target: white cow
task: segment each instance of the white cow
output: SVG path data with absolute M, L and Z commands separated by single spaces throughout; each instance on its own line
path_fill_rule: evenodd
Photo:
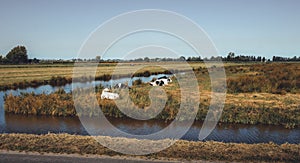
M 116 93 L 112 93 L 108 91 L 111 91 L 107 88 L 106 88 L 102 91 L 101 98 L 102 99 L 110 99 L 114 100 L 119 98 L 119 95 Z
M 171 78 L 167 78 L 164 77 L 160 78 L 154 81 L 155 82 L 150 82 L 150 85 L 153 86 L 162 86 L 167 85 L 172 82 Z

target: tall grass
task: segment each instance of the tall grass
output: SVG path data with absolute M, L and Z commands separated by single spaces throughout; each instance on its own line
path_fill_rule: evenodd
M 58 90 L 57 92 L 47 95 L 46 94 L 36 95 L 33 93 L 24 93 L 19 96 L 15 96 L 11 95 L 11 94 L 5 97 L 5 111 L 9 113 L 19 114 L 23 114 L 28 115 L 28 114 L 37 115 L 42 115 L 63 116 L 72 116 L 76 115 L 76 112 L 73 105 L 72 96 L 68 94 L 61 90 Z
M 257 92 L 263 92 L 279 94 L 285 94 L 288 92 L 295 93 L 299 93 L 300 85 L 300 64 L 292 63 L 272 63 L 274 64 L 254 65 L 249 66 L 242 69 L 238 67 L 229 67 L 227 71 L 235 73 L 242 71 L 243 73 L 240 75 L 227 78 L 227 88 L 229 93 L 234 93 Z
M 288 128 L 298 127 L 300 124 L 300 104 L 296 100 L 300 97 L 297 95 L 290 94 L 278 97 L 278 95 L 266 94 L 258 94 L 256 95 L 246 94 L 243 96 L 228 95 L 220 121 L 226 123 L 257 124 L 265 124 L 282 125 Z M 79 97 L 81 102 L 77 107 L 77 113 L 75 110 L 73 103 L 72 94 L 62 91 L 58 91 L 48 95 L 23 94 L 19 96 L 8 95 L 5 99 L 5 111 L 9 113 L 22 114 L 44 115 L 61 116 L 99 116 L 99 110 L 86 107 L 90 105 L 90 98 L 95 94 L 85 94 Z M 147 113 L 149 115 L 155 115 L 157 108 L 149 108 L 150 102 L 148 95 L 149 92 L 152 87 L 145 84 L 132 87 L 129 91 L 129 94 L 133 103 L 128 105 L 126 99 L 122 99 L 122 91 L 119 92 L 121 96 L 120 102 L 124 107 L 126 106 L 127 113 L 132 113 L 138 109 L 142 109 L 143 113 Z M 169 86 L 171 87 L 165 87 L 167 98 L 166 104 L 162 111 L 154 119 L 173 120 L 176 116 L 180 107 L 180 94 L 174 85 Z M 121 112 L 116 104 L 113 100 L 103 100 L 99 98 L 103 87 L 95 89 L 97 90 L 96 96 L 98 101 L 93 105 L 99 105 L 104 115 L 112 117 L 128 117 Z M 195 119 L 202 121 L 204 120 L 210 105 L 210 97 L 209 92 L 201 95 L 199 110 Z M 192 117 L 192 112 L 186 111 L 186 117 Z M 188 119 L 180 119 L 184 121 Z M 76 96 L 76 91 L 74 92 Z

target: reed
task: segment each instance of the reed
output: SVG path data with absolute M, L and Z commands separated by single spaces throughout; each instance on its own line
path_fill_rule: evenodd
M 220 122 L 225 123 L 258 124 L 265 124 L 282 125 L 288 128 L 298 127 L 300 124 L 300 109 L 299 94 L 288 94 L 279 96 L 275 94 L 250 94 L 245 93 L 243 94 L 227 94 L 227 99 L 221 117 Z M 58 90 L 57 92 L 47 95 L 36 95 L 32 93 L 19 96 L 8 95 L 5 99 L 5 111 L 9 113 L 20 114 L 47 115 L 58 116 L 99 116 L 99 110 L 89 108 L 91 96 L 96 95 L 97 99 L 97 103 L 94 105 L 99 105 L 105 115 L 113 117 L 127 117 L 119 109 L 115 102 L 111 100 L 103 100 L 99 98 L 103 87 L 96 87 L 96 94 L 86 94 L 80 97 L 81 102 L 79 106 L 77 106 L 77 113 L 75 110 L 71 93 L 66 93 L 62 90 Z M 150 101 L 148 96 L 149 92 L 152 87 L 143 83 L 140 85 L 133 86 L 128 92 L 133 103 L 127 106 L 126 99 L 120 99 L 124 104 L 129 113 L 137 110 L 135 109 L 142 109 L 150 115 L 155 114 L 156 110 L 152 108 L 149 109 Z M 176 82 L 165 89 L 167 96 L 167 101 L 165 106 L 161 113 L 156 116 L 155 119 L 169 120 L 173 120 L 176 116 L 180 107 L 180 91 L 176 87 Z M 204 120 L 210 104 L 210 92 L 202 92 L 200 100 L 199 110 L 196 119 L 202 121 Z M 192 117 L 192 112 L 186 112 L 187 117 Z M 122 98 L 122 91 L 119 91 L 120 94 Z M 76 91 L 72 92 L 72 93 L 76 95 Z M 184 121 L 188 119 L 180 119 Z
M 262 64 L 255 65 L 251 65 L 240 67 L 242 66 L 231 66 L 227 68 L 227 74 L 236 74 L 234 75 L 230 75 L 227 79 L 227 87 L 229 93 L 235 93 L 258 92 L 264 92 L 278 94 L 295 93 L 299 93 L 300 87 L 300 64 L 296 63 L 273 63 L 269 64 L 260 65 Z

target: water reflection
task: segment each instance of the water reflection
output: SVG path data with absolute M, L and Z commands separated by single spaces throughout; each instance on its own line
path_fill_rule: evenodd
M 267 143 L 271 141 L 280 144 L 287 142 L 290 143 L 300 143 L 300 129 L 298 128 L 292 130 L 286 129 L 280 126 L 264 125 L 253 125 L 231 124 L 222 124 L 217 126 L 209 136 L 204 141 L 212 140 L 224 142 L 251 143 Z M 82 135 L 89 135 L 81 124 L 79 119 L 75 117 L 60 117 L 38 116 L 25 116 L 21 115 L 7 114 L 5 117 L 5 123 L 0 125 L 0 133 L 19 133 L 42 134 L 47 134 L 48 132 L 55 133 L 66 133 Z M 139 120 L 123 119 L 109 118 L 109 121 L 115 126 L 121 130 L 128 133 L 141 135 L 145 135 L 157 132 L 164 128 L 169 124 L 159 120 L 137 121 Z M 192 140 L 197 141 L 199 132 L 202 125 L 200 122 L 195 122 L 187 133 L 183 137 L 184 140 Z M 97 124 L 98 120 L 94 119 L 89 119 L 93 130 L 99 130 L 100 135 L 111 136 L 119 136 L 114 133 L 109 132 L 110 130 L 100 125 L 102 124 Z M 171 130 L 167 130 L 173 134 L 184 129 L 185 125 L 183 124 L 178 124 Z

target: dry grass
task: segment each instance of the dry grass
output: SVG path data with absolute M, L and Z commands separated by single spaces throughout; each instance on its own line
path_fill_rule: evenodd
M 271 64 L 245 65 L 243 66 L 230 66 L 226 69 L 227 75 L 227 84 L 228 92 L 233 93 L 238 93 L 259 92 L 264 92 L 280 94 L 284 94 L 288 92 L 295 93 L 299 93 L 300 85 L 300 63 L 273 63 Z
M 244 93 L 232 94 L 228 93 L 227 92 L 226 97 L 225 105 L 233 105 L 237 107 L 243 107 L 260 108 L 264 107 L 269 108 L 279 108 L 288 110 L 300 108 L 300 103 L 299 98 L 300 100 L 300 94 L 296 94 L 288 93 L 284 95 L 281 95 L 269 93 Z M 211 92 L 207 91 L 202 91 L 201 94 L 201 103 L 204 104 L 208 105 L 210 101 Z
M 300 144 L 287 144 L 277 145 L 273 143 L 248 144 L 226 143 L 209 141 L 207 142 L 199 142 L 179 140 L 172 146 L 160 152 L 138 157 L 147 158 L 170 158 L 180 160 L 210 160 L 214 161 L 218 160 L 223 161 L 262 162 L 300 162 Z M 42 135 L 20 134 L 0 134 L 0 149 L 7 150 L 31 152 L 48 153 L 75 154 L 84 154 L 107 155 L 111 156 L 124 155 L 113 151 L 97 143 L 93 137 L 89 136 L 81 136 L 65 134 L 50 134 Z M 148 144 L 155 144 L 156 141 L 109 137 L 103 136 L 99 136 L 96 138 L 108 142 L 106 143 L 119 142 L 124 145 L 119 147 L 121 148 L 130 144 L 134 141 L 139 141 L 139 143 Z M 168 139 L 163 141 L 169 141 Z
M 228 94 L 225 103 L 220 122 L 229 123 L 256 124 L 267 124 L 282 125 L 288 128 L 292 128 L 300 126 L 300 94 L 289 94 L 281 95 L 266 93 L 242 93 L 240 94 Z M 90 103 L 90 97 L 94 95 L 93 93 L 79 95 L 80 102 L 77 106 L 77 110 L 75 111 L 72 94 L 58 91 L 52 94 L 44 95 L 24 94 L 20 96 L 14 96 L 10 95 L 5 98 L 5 111 L 9 113 L 20 114 L 46 115 L 59 116 L 76 116 L 76 114 L 82 116 L 99 116 L 99 110 L 89 109 Z M 129 92 L 133 103 L 128 105 L 126 98 L 120 98 L 120 103 L 124 102 L 125 103 L 117 106 L 113 100 L 100 100 L 100 93 L 102 89 L 98 89 L 96 96 L 98 100 L 94 105 L 99 105 L 103 113 L 107 116 L 119 118 L 120 117 L 127 117 L 120 110 L 120 106 L 125 107 L 128 113 L 138 111 L 144 112 L 144 114 L 155 115 L 156 111 L 155 108 L 149 108 L 150 102 L 148 95 L 148 93 L 152 87 L 146 84 L 142 84 L 133 87 Z M 176 89 L 176 81 L 174 83 L 164 88 L 167 95 L 167 100 L 164 109 L 154 119 L 173 120 L 176 116 L 180 107 L 180 90 Z M 202 91 L 200 95 L 200 101 L 199 110 L 195 120 L 204 120 L 207 114 L 211 99 L 211 92 L 207 91 Z M 187 115 L 193 114 L 192 111 L 191 113 L 187 113 Z M 77 96 L 75 90 L 74 95 Z M 121 97 L 123 92 L 120 92 Z
M 4 85 L 21 82 L 25 81 L 25 80 L 29 82 L 35 80 L 48 80 L 54 76 L 59 76 L 69 78 L 71 78 L 73 74 L 73 64 L 57 64 L 53 65 L 0 65 L 0 85 Z M 120 75 L 125 74 L 129 72 L 133 72 L 135 70 L 143 71 L 147 70 L 154 71 L 164 71 L 164 69 L 156 66 L 154 68 L 153 63 L 134 63 L 134 66 L 130 65 L 133 63 L 123 63 L 119 65 L 121 69 L 115 73 Z M 112 74 L 115 70 L 116 63 L 104 63 L 98 65 L 96 76 L 100 76 L 106 74 Z M 158 65 L 168 66 L 168 68 L 181 69 L 183 68 L 183 64 L 173 63 L 158 63 Z M 95 68 L 91 67 L 82 67 L 82 71 L 86 71 L 88 72 Z M 199 66 L 203 65 L 202 63 L 193 64 L 191 65 Z M 148 66 L 142 69 L 140 69 L 145 66 Z
M 12 84 L 26 81 L 29 82 L 36 80 L 37 81 L 49 80 L 51 77 L 58 76 L 67 78 L 71 78 L 73 74 L 73 70 L 74 66 L 73 64 L 40 64 L 38 65 L 0 65 L 0 86 Z M 166 69 L 179 70 L 185 70 L 186 68 L 185 63 L 175 62 L 157 62 L 153 63 L 143 62 L 141 63 L 122 63 L 118 64 L 114 63 L 100 63 L 98 66 L 96 76 L 101 76 L 105 74 L 110 74 L 114 73 L 119 75 L 123 75 L 131 72 L 133 73 L 136 69 L 139 72 L 143 72 L 147 70 L 151 72 L 161 72 L 165 71 L 164 66 Z M 191 62 L 190 64 L 191 68 L 205 67 L 205 64 L 200 62 Z M 82 67 L 81 70 L 83 72 L 89 72 L 95 68 L 91 67 Z M 226 63 L 225 66 L 242 65 L 237 63 Z M 116 64 L 120 69 L 115 70 Z M 214 65 L 218 65 L 213 63 L 207 66 Z

